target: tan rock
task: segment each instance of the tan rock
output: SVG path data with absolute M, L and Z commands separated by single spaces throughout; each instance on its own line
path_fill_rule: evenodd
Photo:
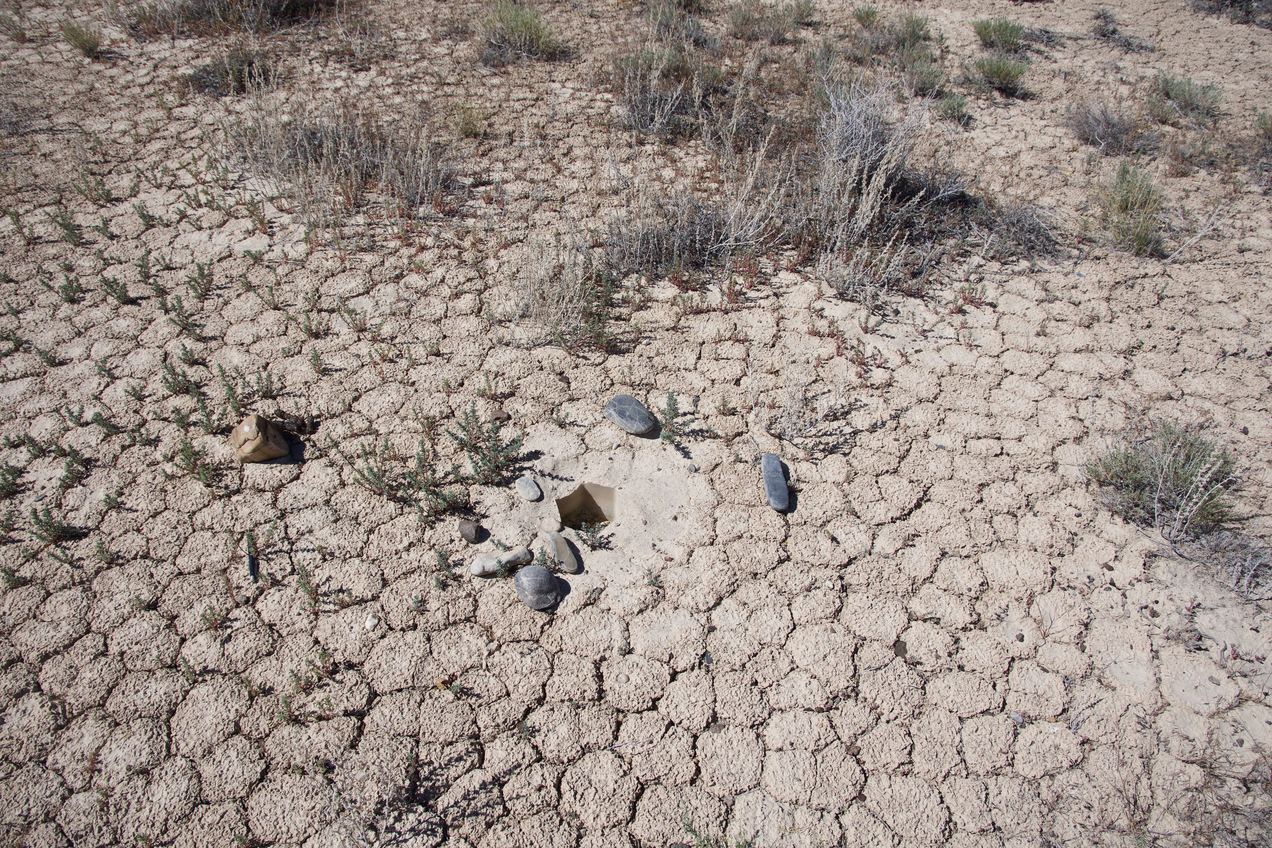
M 286 438 L 277 426 L 266 418 L 257 414 L 248 415 L 231 433 L 229 439 L 237 460 L 243 463 L 263 462 L 289 455 L 290 450 Z

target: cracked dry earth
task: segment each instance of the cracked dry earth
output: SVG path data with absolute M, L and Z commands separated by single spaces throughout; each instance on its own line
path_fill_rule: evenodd
M 1095 216 L 1089 198 L 1111 165 L 1071 139 L 1062 118 L 1073 90 L 1141 90 L 1160 68 L 1223 85 L 1222 135 L 1249 126 L 1272 77 L 1272 33 L 1202 14 L 1181 1 L 1121 4 L 1125 29 L 1158 49 L 1125 54 L 1088 36 L 1093 3 L 925 5 L 956 63 L 976 53 L 970 20 L 1002 13 L 1063 35 L 1032 63 L 1032 100 L 973 99 L 973 127 L 930 126 L 931 144 L 987 187 L 1049 208 L 1076 245 L 1058 260 L 950 263 L 929 299 L 900 301 L 894 318 L 864 334 L 856 305 L 838 300 L 805 275 L 764 266 L 740 303 L 689 310 L 665 282 L 630 303 L 621 351 L 600 357 L 529 343 L 536 328 L 497 317 L 513 278 L 506 258 L 527 235 L 618 208 L 620 182 L 637 174 L 692 173 L 701 150 L 634 140 L 615 124 L 597 32 L 639 33 L 631 5 L 545 3 L 545 16 L 579 50 L 569 62 L 479 66 L 474 39 L 436 35 L 452 16 L 480 20 L 477 4 L 373 4 L 386 43 L 361 71 L 328 56 L 325 23 L 287 31 L 289 87 L 345 88 L 391 106 L 423 97 L 439 115 L 465 101 L 490 111 L 491 136 L 452 145 L 461 180 L 486 179 L 456 213 L 370 249 L 307 245 L 285 207 L 267 204 L 264 233 L 247 210 L 260 188 L 216 167 L 221 122 L 240 105 L 182 93 L 177 77 L 219 49 L 214 39 L 134 41 L 88 6 L 26 5 L 31 42 L 3 46 L 5 203 L 23 224 L 2 223 L 4 328 L 31 342 L 2 360 L 3 461 L 24 468 L 0 562 L 0 835 L 7 846 L 286 845 L 657 846 L 727 838 L 762 845 L 1195 845 L 1214 815 L 1259 802 L 1249 780 L 1272 749 L 1268 606 L 1241 600 L 1207 570 L 1100 508 L 1080 466 L 1142 413 L 1200 422 L 1243 458 L 1242 508 L 1262 532 L 1272 503 L 1270 391 L 1272 226 L 1267 197 L 1240 175 L 1202 171 L 1163 180 L 1180 229 L 1221 207 L 1216 223 L 1170 263 L 1118 254 L 1077 233 Z M 526 504 L 507 486 L 469 486 L 474 508 L 493 536 L 475 549 L 458 539 L 453 516 L 422 524 L 413 510 L 361 488 L 331 445 L 352 453 L 382 439 L 408 457 L 433 416 L 445 426 L 472 404 L 483 418 L 505 409 L 549 498 Z M 585 569 L 552 615 L 523 607 L 507 579 L 473 580 L 461 565 L 476 552 L 529 542 L 553 499 L 584 480 L 617 485 L 630 517 L 608 551 L 581 546 Z M 273 375 L 280 391 L 253 410 L 319 420 L 288 462 L 236 467 L 222 433 L 204 434 L 193 401 L 166 391 L 163 369 L 188 346 L 186 371 L 216 396 L 218 371 Z M 670 391 L 696 416 L 682 448 L 621 433 L 600 415 L 605 398 L 623 390 L 659 406 Z M 136 263 L 149 250 L 156 276 L 176 292 L 200 262 L 213 269 L 213 291 L 188 303 L 202 330 L 182 332 L 138 281 Z M 764 449 L 783 455 L 797 496 L 789 515 L 766 507 L 756 460 Z M 56 26 L 70 16 L 102 25 L 109 52 L 90 63 L 60 39 Z M 88 534 L 53 546 L 37 538 L 31 512 L 46 507 Z M 217 477 L 205 486 L 171 458 L 185 436 L 209 456 Z M 848 30 L 848 12 L 820 3 L 820 23 L 787 52 Z M 83 232 L 83 245 L 67 245 L 51 220 L 60 196 Z M 73 188 L 82 167 L 103 179 L 112 199 L 93 204 Z M 128 281 L 138 302 L 121 306 L 102 291 L 103 276 Z M 950 309 L 965 284 L 984 285 L 984 303 Z M 259 582 L 243 562 L 246 531 L 257 538 Z M 82 283 L 78 303 L 38 284 Z M 85 457 L 87 472 L 64 474 L 71 448 Z

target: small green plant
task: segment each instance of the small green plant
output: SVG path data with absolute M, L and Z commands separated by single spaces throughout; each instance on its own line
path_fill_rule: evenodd
M 973 78 L 975 82 L 1008 96 L 1017 97 L 1024 93 L 1021 80 L 1028 68 L 1027 63 L 1006 53 L 994 53 L 975 59 L 972 64 Z
M 103 40 L 100 32 L 92 28 L 68 21 L 63 23 L 60 28 L 64 40 L 88 59 L 95 59 L 100 56 Z
M 482 110 L 467 104 L 461 104 L 456 111 L 454 119 L 456 135 L 462 138 L 484 138 L 487 134 L 487 116 Z
M 263 51 L 241 46 L 233 46 L 221 59 L 197 66 L 189 75 L 188 82 L 195 91 L 215 97 L 222 97 L 246 93 L 250 90 L 258 90 L 273 85 L 278 76 L 277 64 L 272 55 Z
M 195 267 L 187 276 L 186 280 L 187 286 L 192 296 L 199 300 L 205 299 L 211 292 L 214 284 L 212 271 L 209 263 L 196 262 Z
M 456 429 L 447 432 L 468 457 L 471 470 L 476 480 L 481 483 L 490 484 L 504 481 L 516 467 L 521 458 L 522 440 L 519 436 L 506 441 L 500 435 L 501 423 L 495 420 L 483 425 L 477 415 L 475 405 L 471 404 L 458 420 Z
M 181 473 L 191 477 L 206 486 L 211 486 L 215 483 L 216 475 L 215 470 L 203 452 L 187 437 L 183 437 L 171 458 L 172 462 Z
M 30 583 L 30 579 L 17 573 L 13 568 L 6 566 L 0 568 L 0 579 L 7 590 L 15 590 L 24 587 Z
M 161 366 L 161 383 L 169 395 L 176 396 L 186 395 L 193 397 L 198 395 L 201 391 L 198 381 L 188 374 L 170 363 L 165 361 Z
M 799 16 L 811 17 L 811 12 L 792 3 L 766 3 L 761 0 L 739 0 L 729 8 L 727 17 L 728 31 L 731 36 L 746 41 L 780 44 L 789 41 L 792 30 L 800 23 Z
M 80 246 L 83 242 L 83 237 L 80 228 L 74 221 L 69 210 L 60 205 L 47 215 L 56 228 L 64 241 L 73 246 Z
M 894 28 L 894 35 L 895 45 L 898 50 L 903 50 L 917 46 L 932 39 L 929 19 L 923 16 L 908 13 L 901 16 Z
M 1189 78 L 1160 73 L 1155 80 L 1153 93 L 1148 102 L 1149 113 L 1161 123 L 1174 124 L 1184 121 L 1200 126 L 1211 125 L 1220 112 L 1221 92 L 1216 86 L 1199 84 Z
M 1162 204 L 1161 194 L 1148 174 L 1142 170 L 1123 162 L 1119 166 L 1113 180 L 1104 190 L 1099 198 L 1105 221 L 1117 245 L 1140 257 L 1160 253 L 1162 243 L 1159 214 Z
M 305 599 L 307 606 L 310 611 L 316 610 L 319 599 L 319 592 L 313 580 L 312 575 L 308 568 L 302 564 L 297 564 L 297 586 Z
M 20 492 L 21 488 L 20 478 L 25 471 L 21 468 L 8 463 L 0 464 L 0 499 L 6 499 L 11 498 Z
M 933 107 L 934 111 L 941 119 L 950 121 L 965 127 L 971 120 L 967 107 L 967 97 L 956 93 L 948 93 L 937 99 Z
M 112 298 L 120 305 L 131 305 L 136 303 L 136 299 L 129 293 L 127 283 L 121 280 L 103 275 L 101 278 L 101 286 L 106 295 Z
M 1130 522 L 1159 529 L 1168 540 L 1174 541 L 1217 530 L 1233 518 L 1233 505 L 1229 495 L 1239 484 L 1235 459 L 1230 451 L 1194 427 L 1187 427 L 1169 422 L 1155 422 L 1145 432 L 1124 437 L 1115 446 L 1086 465 L 1085 472 L 1089 479 L 1102 488 L 1108 507 Z
M 520 58 L 557 59 L 563 57 L 567 52 L 564 46 L 556 37 L 537 9 L 517 0 L 496 0 L 485 23 L 483 32 L 484 48 L 481 57 L 483 63 L 495 66 L 503 65 Z
M 876 6 L 870 5 L 863 5 L 855 8 L 852 13 L 854 20 L 864 29 L 872 29 L 878 25 L 881 19 L 880 11 Z
M 1026 31 L 1024 27 L 1020 24 L 1005 18 L 977 19 L 972 25 L 975 32 L 982 45 L 987 49 L 1012 53 L 1018 52 L 1023 49 Z
M 80 539 L 87 535 L 87 530 L 64 521 L 52 513 L 49 507 L 31 509 L 32 533 L 37 540 L 46 544 L 53 545 Z
M 684 416 L 680 408 L 678 396 L 673 392 L 668 392 L 661 414 L 661 428 L 660 437 L 663 441 L 676 446 L 686 436 L 686 429 L 685 422 L 681 420 Z

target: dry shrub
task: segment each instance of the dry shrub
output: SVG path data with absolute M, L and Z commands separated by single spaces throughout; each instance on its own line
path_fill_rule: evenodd
M 598 261 L 585 235 L 579 234 L 568 239 L 554 238 L 534 238 L 525 245 L 517 262 L 518 316 L 530 319 L 542 328 L 546 340 L 570 350 L 585 348 L 608 351 L 613 341 L 609 326 L 613 297 L 611 278 Z
M 408 110 L 390 120 L 360 99 L 329 103 L 306 98 L 295 99 L 285 108 L 258 95 L 227 131 L 230 147 L 254 177 L 276 187 L 279 193 L 289 199 L 311 228 L 339 227 L 352 213 L 367 212 L 389 219 L 410 219 L 426 206 L 437 207 L 453 181 L 440 146 L 432 141 L 430 128 L 422 110 Z
M 1067 115 L 1067 122 L 1070 129 L 1081 142 L 1095 147 L 1104 155 L 1122 155 L 1147 152 L 1155 146 L 1155 139 L 1144 127 L 1143 122 L 1111 105 L 1102 102 L 1084 101 L 1072 106 Z
M 278 76 L 277 61 L 270 53 L 242 45 L 232 47 L 221 59 L 197 66 L 189 75 L 188 81 L 195 91 L 217 97 L 240 94 L 253 90 L 260 90 L 273 86 Z
M 484 45 L 480 60 L 487 65 L 500 66 L 521 58 L 534 58 L 548 60 L 560 59 L 568 54 L 566 47 L 556 37 L 537 9 L 516 0 L 496 0 L 483 28 Z
M 1205 435 L 1199 429 L 1163 421 L 1153 423 L 1143 432 L 1134 432 L 1123 437 L 1116 445 L 1087 464 L 1085 471 L 1087 478 L 1101 487 L 1106 505 L 1128 521 L 1160 530 L 1165 538 L 1172 541 L 1196 537 L 1221 529 L 1233 519 L 1233 504 L 1230 496 L 1239 483 L 1235 459 L 1229 450 Z
M 125 10 L 112 6 L 113 17 L 134 34 L 141 37 L 172 36 L 204 36 L 236 31 L 262 33 L 306 21 L 338 7 L 338 0 L 147 0 L 141 4 Z
M 1268 28 L 1272 28 L 1272 3 L 1267 0 L 1194 0 L 1194 6 L 1200 10 L 1214 14 L 1224 15 L 1237 22 Z
M 1161 193 L 1147 173 L 1123 161 L 1119 166 L 1112 181 L 1104 188 L 1098 199 L 1103 211 L 1104 219 L 1117 245 L 1138 256 L 1156 255 L 1161 252 L 1162 245 L 1160 213 L 1162 202 Z

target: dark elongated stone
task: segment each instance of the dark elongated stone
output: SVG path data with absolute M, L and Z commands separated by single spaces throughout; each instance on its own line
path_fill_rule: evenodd
M 770 506 L 779 512 L 786 511 L 789 507 L 789 489 L 779 457 L 773 453 L 764 453 L 761 458 L 761 468 L 766 497 Z
M 528 606 L 537 610 L 546 610 L 557 604 L 560 599 L 560 580 L 547 569 L 538 565 L 530 565 L 519 570 L 514 577 L 513 584 L 517 597 Z
M 658 422 L 651 412 L 636 398 L 627 394 L 619 394 L 612 398 L 604 407 L 604 413 L 608 419 L 625 431 L 632 434 L 641 435 L 647 434 L 655 428 Z

